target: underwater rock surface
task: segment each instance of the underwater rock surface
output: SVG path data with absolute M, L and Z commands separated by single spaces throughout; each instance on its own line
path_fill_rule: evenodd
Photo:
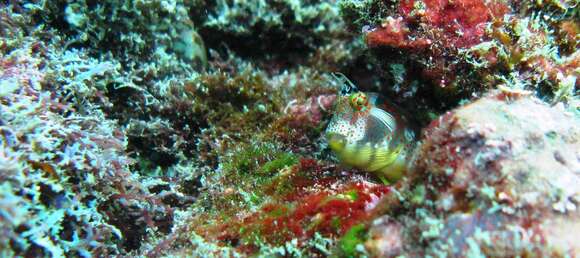
M 580 145 L 580 120 L 572 113 L 564 111 L 562 106 L 551 107 L 533 97 L 499 91 L 445 114 L 431 123 L 424 132 L 424 139 L 418 153 L 415 169 L 409 180 L 414 187 L 425 187 L 426 201 L 432 202 L 428 207 L 439 220 L 438 230 L 441 234 L 434 237 L 426 253 L 459 256 L 478 253 L 488 256 L 573 256 L 580 251 L 576 238 L 577 232 L 564 230 L 578 228 L 580 216 L 577 206 L 580 195 L 580 161 L 577 156 Z
M 474 256 L 580 257 L 580 217 L 580 103 L 578 95 L 580 54 L 578 44 L 580 7 L 577 0 L 539 1 L 495 0 L 402 0 L 260 1 L 146 0 L 60 1 L 29 0 L 0 2 L 0 257 L 375 257 Z M 342 72 L 364 92 L 376 92 L 395 106 L 422 132 L 409 153 L 409 172 L 400 180 L 387 186 L 373 175 L 341 164 L 331 151 L 323 134 L 331 117 L 336 115 L 336 99 L 342 85 L 330 73 Z

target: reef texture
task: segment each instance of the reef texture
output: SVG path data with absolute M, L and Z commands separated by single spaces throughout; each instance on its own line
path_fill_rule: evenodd
M 32 0 L 0 2 L 0 257 L 198 256 L 203 257 L 271 256 L 313 257 L 396 256 L 578 256 L 579 248 L 574 233 L 579 229 L 579 169 L 578 27 L 578 2 L 574 0 L 544 1 L 479 0 L 325 1 L 151 0 L 57 1 Z M 323 133 L 333 109 L 339 85 L 328 72 L 342 72 L 363 90 L 376 92 L 409 113 L 405 116 L 423 132 L 412 159 L 410 174 L 394 185 L 383 185 L 371 175 L 341 165 L 330 152 Z
M 341 1 L 342 12 L 350 22 L 352 30 L 362 29 L 367 45 L 374 50 L 378 65 L 386 68 L 383 77 L 393 85 L 384 90 L 399 97 L 408 98 L 415 95 L 420 100 L 422 94 L 436 94 L 446 99 L 442 105 L 456 103 L 457 99 L 481 95 L 495 85 L 504 84 L 511 88 L 532 90 L 558 101 L 565 100 L 576 94 L 579 56 L 577 51 L 578 33 L 578 14 L 577 1 L 557 1 L 459 0 L 455 1 L 403 0 L 399 1 Z M 428 100 L 421 100 L 430 106 Z
M 505 257 L 509 256 L 554 257 L 577 256 L 580 252 L 580 247 L 575 239 L 576 230 L 580 225 L 580 213 L 577 207 L 580 194 L 580 161 L 577 154 L 580 144 L 579 118 L 559 107 L 550 107 L 536 98 L 501 92 L 495 92 L 486 97 L 452 111 L 433 121 L 424 132 L 423 142 L 418 150 L 414 170 L 401 191 L 414 193 L 408 196 L 411 213 L 398 211 L 392 200 L 387 200 L 384 207 L 388 216 L 376 220 L 369 231 L 368 250 L 376 256 L 408 255 L 412 256 L 439 255 L 452 257 L 467 256 L 482 256 Z M 423 250 L 420 243 L 427 244 Z

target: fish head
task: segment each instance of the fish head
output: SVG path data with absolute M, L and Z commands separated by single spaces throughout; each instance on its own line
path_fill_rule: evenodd
M 352 144 L 356 143 L 360 144 L 381 145 L 388 144 L 391 140 L 396 127 L 396 121 L 394 116 L 387 112 L 376 107 L 375 104 L 377 94 L 371 93 L 356 92 L 345 96 L 339 96 L 336 103 L 333 116 L 326 129 L 326 134 L 329 141 L 335 141 L 338 139 L 347 143 Z

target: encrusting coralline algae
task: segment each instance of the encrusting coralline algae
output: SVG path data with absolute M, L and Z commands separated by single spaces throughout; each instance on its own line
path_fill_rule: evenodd
M 309 0 L 249 1 L 148 0 L 64 1 L 6 1 L 0 4 L 0 252 L 2 257 L 135 256 L 160 257 L 185 256 L 222 257 L 269 256 L 323 257 L 526 256 L 577 257 L 580 251 L 576 237 L 579 226 L 580 182 L 578 80 L 578 2 L 574 0 L 547 1 L 483 0 L 313 1 Z M 341 164 L 331 149 L 324 133 L 335 111 L 340 86 L 330 74 L 342 72 L 364 92 L 375 92 L 403 110 L 410 122 L 422 129 L 408 153 L 408 172 L 399 180 L 387 186 L 373 175 Z

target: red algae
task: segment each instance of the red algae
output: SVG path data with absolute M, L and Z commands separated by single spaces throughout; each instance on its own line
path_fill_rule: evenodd
M 301 158 L 298 164 L 290 168 L 286 171 L 280 173 L 280 175 L 272 180 L 271 183 L 265 186 L 264 192 L 279 201 L 292 202 L 304 197 L 306 194 L 319 189 L 329 189 L 333 184 L 337 184 L 341 183 L 342 176 L 335 165 L 325 165 L 318 162 L 317 160 L 308 158 Z
M 214 226 L 195 225 L 193 230 L 207 239 L 215 239 L 220 245 L 233 248 L 238 252 L 249 254 L 254 254 L 258 252 L 265 246 L 284 246 L 290 242 L 300 248 L 310 249 L 309 244 L 315 236 L 336 240 L 342 237 L 355 226 L 366 228 L 367 224 L 376 216 L 375 207 L 382 198 L 390 192 L 391 186 L 368 182 L 363 175 L 358 175 L 348 170 L 339 169 L 336 165 L 332 165 L 310 158 L 300 158 L 296 164 L 282 169 L 260 187 L 254 189 L 253 193 L 259 195 L 263 201 L 257 203 L 250 209 L 245 209 L 234 206 L 224 206 L 222 211 L 214 217 L 208 219 L 214 222 Z
M 369 212 L 383 195 L 387 194 L 390 190 L 389 186 L 370 184 L 372 183 L 354 182 L 347 185 L 341 186 L 337 191 L 324 191 L 311 193 L 303 196 L 290 203 L 271 203 L 263 206 L 261 210 L 243 219 L 239 225 L 240 229 L 232 231 L 238 233 L 236 237 L 230 232 L 220 237 L 222 239 L 234 238 L 249 239 L 257 236 L 266 242 L 272 244 L 282 244 L 293 239 L 304 240 L 311 238 L 317 232 L 324 236 L 340 236 L 347 232 L 352 226 L 362 223 L 371 218 L 371 213 Z M 250 240 L 246 245 L 255 245 Z
M 426 0 L 420 1 L 406 0 L 401 2 L 398 8 L 393 15 L 389 16 L 378 26 L 372 29 L 368 29 L 366 35 L 366 42 L 368 46 L 373 48 L 382 47 L 388 47 L 403 50 L 414 56 L 424 67 L 421 73 L 423 77 L 428 79 L 443 88 L 450 86 L 457 85 L 461 67 L 461 65 L 455 60 L 460 49 L 468 49 L 491 38 L 485 29 L 488 25 L 501 19 L 510 9 L 505 1 L 497 0 L 490 1 L 478 0 Z M 417 58 L 421 56 L 427 56 L 424 58 Z
M 412 40 L 409 39 L 409 35 L 410 31 L 406 23 L 404 22 L 402 16 L 395 19 L 389 17 L 381 26 L 381 28 L 376 29 L 370 32 L 366 35 L 367 43 L 370 47 L 384 46 L 388 46 L 407 49 L 422 49 L 428 47 L 432 43 L 431 40 L 421 38 Z
M 484 28 L 486 23 L 492 21 L 495 17 L 500 17 L 507 12 L 507 6 L 498 1 L 468 0 L 457 0 L 453 1 L 441 0 L 424 0 L 420 1 L 410 0 L 405 1 L 401 1 L 400 12 L 408 19 L 417 19 L 435 28 L 443 30 L 445 37 L 440 39 L 447 39 L 451 45 L 460 48 L 472 46 L 480 42 L 485 33 Z M 422 2 L 424 6 L 419 7 Z
M 388 17 L 381 27 L 371 31 L 367 35 L 367 42 L 370 47 L 387 46 L 402 48 L 423 49 L 428 47 L 434 41 L 441 42 L 445 48 L 466 48 L 480 43 L 485 35 L 485 25 L 496 17 L 500 17 L 508 11 L 508 6 L 498 1 L 468 0 L 445 1 L 441 0 L 425 0 L 421 1 L 407 0 L 400 3 L 399 12 L 400 16 L 396 18 Z M 411 31 L 410 27 L 422 28 L 426 31 L 422 33 L 418 30 Z

